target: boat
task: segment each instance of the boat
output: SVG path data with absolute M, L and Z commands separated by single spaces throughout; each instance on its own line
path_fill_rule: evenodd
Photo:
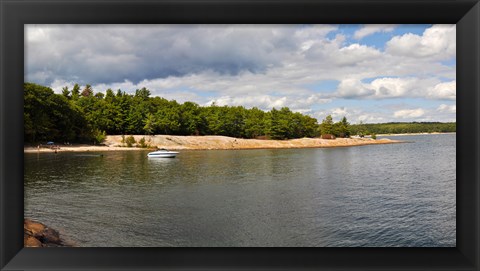
M 172 151 L 170 151 L 166 149 L 159 149 L 159 150 L 152 152 L 148 153 L 147 156 L 147 157 L 152 158 L 174 158 L 177 156 L 178 152 Z

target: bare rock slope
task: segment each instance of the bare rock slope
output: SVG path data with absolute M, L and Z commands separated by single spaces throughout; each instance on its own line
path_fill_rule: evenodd
M 387 139 L 381 139 L 375 140 L 368 138 L 338 138 L 334 140 L 317 138 L 305 138 L 286 140 L 271 140 L 249 139 L 244 139 L 222 136 L 182 136 L 160 135 L 149 136 L 135 135 L 134 138 L 137 143 L 144 139 L 146 144 L 151 147 L 164 148 L 175 150 L 196 149 L 249 149 L 272 148 L 301 148 L 336 147 L 357 146 L 361 145 L 380 144 L 398 143 L 398 141 Z M 116 147 L 125 146 L 122 136 L 107 136 L 104 144 L 110 147 Z

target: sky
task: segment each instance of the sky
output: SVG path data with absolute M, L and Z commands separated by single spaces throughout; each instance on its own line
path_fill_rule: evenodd
M 58 94 L 65 85 L 71 89 L 76 82 L 82 86 L 90 84 L 95 92 L 105 92 L 108 88 L 133 93 L 144 86 L 151 91 L 152 95 L 180 102 L 191 101 L 203 106 L 212 104 L 233 106 L 256 107 L 266 111 L 283 107 L 317 118 L 319 122 L 330 114 L 336 122 L 346 115 L 350 123 L 370 123 L 428 121 L 452 122 L 456 120 L 456 25 L 25 25 L 25 81 L 49 86 Z

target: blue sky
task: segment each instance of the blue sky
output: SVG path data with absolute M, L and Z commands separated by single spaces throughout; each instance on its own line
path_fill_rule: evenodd
M 320 121 L 330 113 L 336 121 L 345 116 L 352 123 L 365 122 L 369 123 L 399 121 L 456 121 L 456 30 L 455 25 L 25 25 L 25 81 L 49 86 L 60 94 L 62 86 L 72 87 L 75 83 L 92 85 L 95 92 L 104 92 L 109 88 L 134 93 L 136 89 L 146 87 L 155 95 L 180 102 L 191 101 L 206 106 L 214 102 L 219 105 L 241 105 L 248 108 L 255 107 L 265 110 L 286 106 L 295 111 L 311 115 Z

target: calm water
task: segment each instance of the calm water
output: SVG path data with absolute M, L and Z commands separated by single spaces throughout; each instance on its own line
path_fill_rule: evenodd
M 456 245 L 456 163 L 455 134 L 394 137 L 390 138 L 413 141 L 412 143 L 325 149 L 239 150 L 182 151 L 176 159 L 147 159 L 145 151 L 104 152 L 101 158 L 88 153 L 25 154 L 25 216 L 37 219 L 61 231 L 66 237 L 80 246 L 98 247 L 103 246 L 298 246 L 400 246 L 423 247 Z

